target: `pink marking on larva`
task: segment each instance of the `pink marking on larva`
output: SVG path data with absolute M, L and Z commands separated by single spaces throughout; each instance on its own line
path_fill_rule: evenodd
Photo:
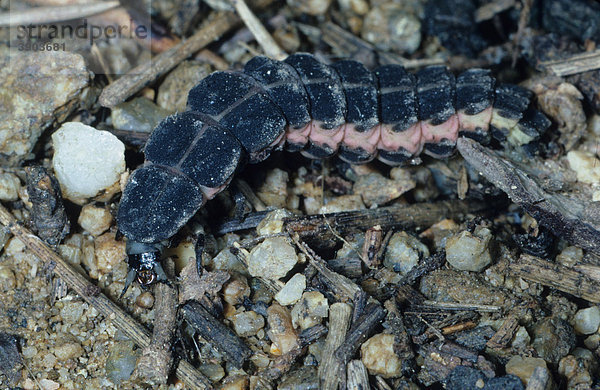
M 458 136 L 459 122 L 458 117 L 455 113 L 446 121 L 438 125 L 433 125 L 427 121 L 420 121 L 422 135 L 421 141 L 423 144 L 428 143 L 436 143 L 446 139 L 453 142 L 457 140 Z
M 419 155 L 422 149 L 422 144 L 421 140 L 422 136 L 420 123 L 417 123 L 405 130 L 398 132 L 392 131 L 392 125 L 381 124 L 378 126 L 380 129 L 380 138 L 378 146 L 378 149 L 392 152 L 397 151 L 402 147 L 414 156 Z
M 324 145 L 336 151 L 338 150 L 340 144 L 344 138 L 344 131 L 345 125 L 342 125 L 336 128 L 332 129 L 323 129 L 321 126 L 322 123 L 319 121 L 312 120 L 310 125 L 311 127 L 311 131 L 309 137 L 313 144 L 317 146 L 322 146 Z
M 282 132 L 269 146 L 269 148 L 277 149 L 282 147 L 285 143 L 287 138 L 285 132 Z
M 294 144 L 303 145 L 307 144 L 312 127 L 310 122 L 307 125 L 299 129 L 293 129 L 288 127 L 285 134 L 286 138 L 290 143 Z
M 465 114 L 462 110 L 457 113 L 459 122 L 460 130 L 463 131 L 473 131 L 471 132 L 483 131 L 487 132 L 489 129 L 489 125 L 491 121 L 493 110 L 491 106 L 476 114 L 472 115 Z
M 214 188 L 210 188 L 205 186 L 199 185 L 200 189 L 208 201 L 212 199 L 221 192 L 228 187 L 232 179 L 232 177 L 230 177 L 228 181 L 224 184 L 220 186 Z
M 356 149 L 361 148 L 370 154 L 374 154 L 376 152 L 380 137 L 380 126 L 376 126 L 366 131 L 361 132 L 356 130 L 355 124 L 348 124 L 344 125 L 344 137 L 341 143 L 351 149 Z

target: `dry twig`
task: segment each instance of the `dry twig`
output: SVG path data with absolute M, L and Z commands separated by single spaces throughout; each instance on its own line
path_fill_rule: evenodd
M 13 27 L 23 25 L 38 25 L 48 23 L 59 22 L 82 18 L 101 13 L 120 6 L 120 1 L 109 1 L 105 2 L 99 2 L 84 4 L 76 4 L 61 6 L 38 7 L 24 10 L 6 12 L 0 14 L 0 27 L 8 26 Z
M 567 240 L 573 244 L 600 255 L 600 208 L 572 197 L 565 194 L 546 192 L 533 178 L 510 162 L 500 157 L 488 149 L 474 141 L 466 138 L 460 138 L 457 142 L 457 147 L 460 153 L 471 166 L 479 171 L 491 182 L 506 193 L 514 203 L 518 204 L 528 213 L 558 236 Z
M 478 304 L 460 303 L 456 303 L 426 300 L 421 305 L 437 309 L 443 310 L 456 311 L 471 310 L 481 312 L 487 312 L 491 313 L 500 311 L 502 307 L 491 305 Z
M 183 316 L 186 320 L 200 335 L 204 339 L 211 343 L 215 348 L 221 352 L 227 361 L 237 368 L 241 368 L 244 363 L 253 353 L 250 349 L 233 331 L 211 315 L 204 307 L 197 302 L 190 301 L 182 307 Z
M 248 28 L 254 36 L 256 40 L 262 48 L 265 54 L 269 57 L 278 60 L 282 60 L 287 57 L 287 53 L 281 49 L 260 21 L 248 7 L 244 0 L 231 0 L 238 14 Z
M 556 60 L 541 62 L 540 66 L 548 70 L 558 76 L 567 76 L 590 71 L 595 70 L 600 68 L 600 49 L 592 52 L 587 52 L 575 54 L 567 58 Z
M 156 299 L 156 303 L 154 307 L 155 315 L 153 333 L 151 343 L 143 350 L 142 355 L 138 360 L 136 369 L 138 376 L 155 385 L 166 384 L 171 366 L 172 362 L 172 341 L 176 327 L 178 302 L 177 289 L 173 286 L 162 283 L 158 283 L 154 289 Z M 165 272 L 172 278 L 174 265 L 170 260 L 165 266 Z
M 345 303 L 335 303 L 330 307 L 329 324 L 329 332 L 325 341 L 325 345 L 322 354 L 321 363 L 318 369 L 318 374 L 321 385 L 323 389 L 338 389 L 340 384 L 345 382 L 343 377 L 345 376 L 345 368 L 342 362 L 335 356 L 335 352 L 342 344 L 345 338 L 350 325 L 352 312 L 351 306 Z
M 347 368 L 347 388 L 352 389 L 368 389 L 370 388 L 367 370 L 361 360 L 353 360 L 348 363 Z
M 509 265 L 509 270 L 518 276 L 524 279 L 536 282 L 585 299 L 591 302 L 600 303 L 600 280 L 598 277 L 600 267 L 596 266 L 580 266 L 568 267 L 547 261 L 531 255 L 523 254 L 517 261 Z
M 327 282 L 329 282 L 334 293 L 343 297 L 346 299 L 354 299 L 354 297 L 362 292 L 361 288 L 349 279 L 329 269 L 326 262 L 314 253 L 314 251 L 303 242 L 299 238 L 298 234 L 290 231 L 290 235 L 293 241 L 296 245 L 307 257 L 310 263 L 322 276 Z
M 478 8 L 475 12 L 474 19 L 476 23 L 479 23 L 492 18 L 496 15 L 507 10 L 511 8 L 516 4 L 516 0 L 496 0 L 485 4 Z

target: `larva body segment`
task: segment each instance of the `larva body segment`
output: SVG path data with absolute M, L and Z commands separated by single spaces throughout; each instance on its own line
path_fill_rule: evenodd
M 489 127 L 492 115 L 494 99 L 494 88 L 495 80 L 490 74 L 490 70 L 478 69 L 470 69 L 460 74 L 456 80 L 456 103 L 455 107 L 460 125 L 459 136 L 466 136 L 474 139 L 483 144 L 487 144 L 491 138 Z
M 421 142 L 421 129 L 418 114 L 418 105 L 416 93 L 416 78 L 399 65 L 385 65 L 376 69 L 374 73 L 378 80 L 380 105 L 379 104 L 380 120 L 380 138 L 378 146 L 380 160 L 390 165 L 398 165 L 420 154 L 422 147 Z
M 334 63 L 331 67 L 338 73 L 345 94 L 346 108 L 346 121 L 342 130 L 344 134 L 338 150 L 339 157 L 345 161 L 358 164 L 367 162 L 373 159 L 377 154 L 376 150 L 379 136 L 377 126 L 379 125 L 377 80 L 372 72 L 356 61 L 346 60 Z
M 489 71 L 480 69 L 467 70 L 456 77 L 443 66 L 426 67 L 413 75 L 398 65 L 384 65 L 371 72 L 358 62 L 347 60 L 325 65 L 309 54 L 294 54 L 282 62 L 258 56 L 247 63 L 243 72 L 216 72 L 203 79 L 188 95 L 188 111 L 171 116 L 162 121 L 153 132 L 145 148 L 146 163 L 135 171 L 124 191 L 118 213 L 119 230 L 128 238 L 129 262 L 132 271 L 145 272 L 144 281 L 156 279 L 148 277 L 149 261 L 139 259 L 157 258 L 159 243 L 175 234 L 203 204 L 225 188 L 237 170 L 246 162 L 257 162 L 266 159 L 273 149 L 283 147 L 300 152 L 311 158 L 326 158 L 338 153 L 341 158 L 352 163 L 364 163 L 376 158 L 390 165 L 399 165 L 419 156 L 422 151 L 436 158 L 449 157 L 454 151 L 458 136 L 468 136 L 482 143 L 488 143 L 491 136 L 514 145 L 523 145 L 537 138 L 551 123 L 541 112 L 529 107 L 532 93 L 520 87 L 506 84 L 496 85 Z

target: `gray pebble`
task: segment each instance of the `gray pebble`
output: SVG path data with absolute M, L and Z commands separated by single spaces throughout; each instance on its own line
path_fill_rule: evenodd
M 558 363 L 562 357 L 566 356 L 575 345 L 575 335 L 572 327 L 564 320 L 554 317 L 546 317 L 535 324 L 533 328 L 533 340 L 532 345 L 540 357 L 550 363 Z
M 171 112 L 158 106 L 148 99 L 143 97 L 138 97 L 130 101 L 120 104 L 114 108 L 111 113 L 111 118 L 114 128 L 121 130 L 144 132 L 151 132 L 161 120 L 168 116 Z
M 417 17 L 405 11 L 401 5 L 396 3 L 387 3 L 371 9 L 365 18 L 361 36 L 367 41 L 373 44 L 380 50 L 411 54 L 420 46 L 421 40 L 421 23 Z
M 232 319 L 232 321 L 235 331 L 238 335 L 242 337 L 246 337 L 255 335 L 258 331 L 264 327 L 265 321 L 263 317 L 259 314 L 253 311 L 247 311 L 235 315 Z
M 463 231 L 456 235 L 447 239 L 446 246 L 446 259 L 453 267 L 460 270 L 478 272 L 482 270 L 491 263 L 491 257 L 489 247 L 490 241 L 492 237 L 490 230 L 486 228 L 479 228 L 478 226 L 473 234 L 468 231 Z
M 282 379 L 281 383 L 278 385 L 277 390 L 315 390 L 319 389 L 319 382 L 316 368 L 314 367 L 303 366 L 287 373 Z
M 171 112 L 182 112 L 186 110 L 187 98 L 189 90 L 195 86 L 199 81 L 203 79 L 211 73 L 211 69 L 209 65 L 191 61 L 184 61 L 165 77 L 165 79 L 158 90 L 157 103 L 160 107 Z
M 0 112 L 0 129 L 3 137 L 0 149 L 3 164 L 17 165 L 21 161 L 31 152 L 38 138 L 47 127 L 57 122 L 62 122 L 78 106 L 72 103 L 80 98 L 89 81 L 89 73 L 81 56 L 73 53 L 60 51 L 48 52 L 25 52 L 14 55 L 0 55 L 0 100 L 3 106 Z
M 429 251 L 427 247 L 416 238 L 404 232 L 393 233 L 386 250 L 383 265 L 388 268 L 403 275 L 407 274 L 411 270 L 416 266 L 421 259 L 429 256 Z
M 107 377 L 115 384 L 119 385 L 130 378 L 136 366 L 138 355 L 137 351 L 134 351 L 134 343 L 130 341 L 121 341 L 115 343 L 109 350 L 109 354 L 107 358 L 105 368 Z

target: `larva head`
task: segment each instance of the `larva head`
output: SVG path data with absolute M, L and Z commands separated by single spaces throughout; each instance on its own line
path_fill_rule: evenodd
M 160 262 L 161 244 L 148 244 L 132 241 L 127 241 L 126 249 L 128 260 L 129 270 L 121 297 L 123 296 L 131 284 L 136 279 L 142 288 L 146 288 L 157 282 L 167 282 L 167 277 Z

